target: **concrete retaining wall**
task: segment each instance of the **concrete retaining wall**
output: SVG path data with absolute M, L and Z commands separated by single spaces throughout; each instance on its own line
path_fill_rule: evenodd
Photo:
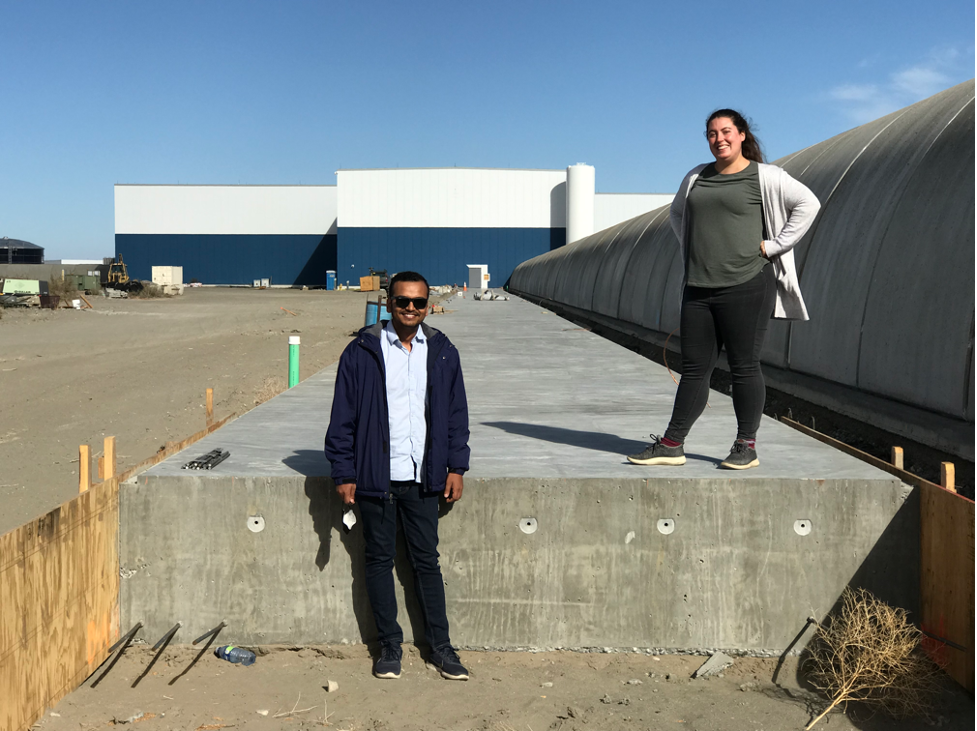
M 931 445 L 973 460 L 974 386 L 974 81 L 970 81 L 775 162 L 813 190 L 823 204 L 815 225 L 795 250 L 801 288 L 813 319 L 804 323 L 773 322 L 762 356 L 765 364 L 933 412 L 970 435 L 951 444 L 934 436 Z M 589 311 L 667 335 L 678 328 L 683 269 L 665 207 L 529 261 L 516 268 L 509 283 L 513 291 Z
M 466 480 L 466 498 L 444 514 L 441 523 L 441 554 L 454 642 L 464 647 L 723 649 L 778 654 L 791 643 L 810 615 L 825 616 L 848 583 L 866 587 L 893 604 L 915 610 L 918 603 L 918 504 L 909 488 L 893 479 L 864 480 L 714 479 L 526 479 Z M 361 528 L 345 533 L 330 479 L 307 477 L 243 478 L 143 476 L 120 489 L 121 627 L 143 621 L 145 637 L 158 638 L 179 619 L 186 637 L 195 637 L 225 618 L 229 625 L 220 639 L 244 644 L 370 642 L 376 636 L 364 589 Z M 416 603 L 400 601 L 402 623 L 408 637 L 422 634 Z M 398 592 L 412 581 L 408 566 L 397 563 Z M 526 533 L 519 527 L 526 517 L 536 520 L 536 532 Z M 258 533 L 248 527 L 259 516 L 265 527 Z

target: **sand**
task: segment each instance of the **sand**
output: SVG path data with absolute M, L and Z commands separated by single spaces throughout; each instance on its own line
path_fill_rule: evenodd
M 213 387 L 216 418 L 243 413 L 287 386 L 288 335 L 300 335 L 301 379 L 337 360 L 351 333 L 363 325 L 366 293 L 284 289 L 188 288 L 181 297 L 142 300 L 89 297 L 94 310 L 5 309 L 0 323 L 0 506 L 0 535 L 71 499 L 78 491 L 78 445 L 89 443 L 94 458 L 101 454 L 104 436 L 116 435 L 120 470 L 151 456 L 168 441 L 179 441 L 205 427 L 205 391 Z
M 373 679 L 369 654 L 364 646 L 332 646 L 293 648 L 263 648 L 254 666 L 245 667 L 218 660 L 209 649 L 192 665 L 200 649 L 186 645 L 169 647 L 150 668 L 155 653 L 147 647 L 131 647 L 103 679 L 104 667 L 42 719 L 39 728 L 55 730 L 101 729 L 119 727 L 141 729 L 272 729 L 321 728 L 389 731 L 402 730 L 478 729 L 488 731 L 546 731 L 645 729 L 714 731 L 802 729 L 824 706 L 821 700 L 796 684 L 796 659 L 789 659 L 778 675 L 779 685 L 771 682 L 778 663 L 775 659 L 739 658 L 721 676 L 691 679 L 705 657 L 559 652 L 524 653 L 461 652 L 472 678 L 465 682 L 443 680 L 413 646 L 405 646 L 404 671 L 400 680 Z M 904 731 L 930 727 L 920 718 L 901 722 L 851 708 L 848 716 L 835 712 L 815 726 L 830 731 L 854 729 Z M 940 698 L 931 723 L 945 729 L 973 729 L 973 703 L 960 692 L 950 692 Z M 330 680 L 339 686 L 334 692 L 325 692 Z

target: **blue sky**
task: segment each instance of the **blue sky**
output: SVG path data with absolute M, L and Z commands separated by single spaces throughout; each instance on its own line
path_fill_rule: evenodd
M 819 2 L 540 2 L 500 0 L 483 3 L 430 1 L 102 2 L 0 0 L 0 25 L 4 40 L 0 61 L 0 234 L 45 246 L 47 258 L 95 258 L 114 254 L 113 183 L 333 184 L 339 168 L 466 166 L 559 169 L 580 161 L 595 165 L 600 192 L 673 192 L 685 170 L 708 157 L 702 131 L 705 118 L 714 107 L 738 107 L 754 120 L 769 157 L 773 160 L 974 77 L 974 4 L 966 1 L 922 3 L 917 0 L 823 0 Z

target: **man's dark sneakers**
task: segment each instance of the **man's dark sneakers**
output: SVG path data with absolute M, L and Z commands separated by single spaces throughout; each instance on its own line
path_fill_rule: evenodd
M 683 465 L 686 461 L 683 446 L 670 447 L 665 445 L 660 437 L 651 435 L 655 441 L 640 453 L 627 456 L 628 461 L 634 464 L 645 465 Z
M 743 440 L 736 440 L 733 444 L 729 455 L 721 464 L 720 466 L 727 469 L 743 470 L 758 466 L 759 462 L 755 449 Z
M 401 675 L 401 669 L 402 649 L 399 644 L 382 644 L 380 648 L 380 654 L 374 664 L 373 673 L 375 677 L 382 679 L 398 679 Z
M 449 644 L 439 649 L 432 649 L 430 657 L 430 663 L 436 668 L 443 678 L 451 680 L 469 680 L 469 675 L 468 670 L 461 664 L 460 659 L 456 651 Z

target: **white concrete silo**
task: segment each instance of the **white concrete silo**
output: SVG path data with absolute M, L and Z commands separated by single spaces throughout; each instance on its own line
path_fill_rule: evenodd
M 595 167 L 582 163 L 567 167 L 567 245 L 594 233 L 595 189 Z

